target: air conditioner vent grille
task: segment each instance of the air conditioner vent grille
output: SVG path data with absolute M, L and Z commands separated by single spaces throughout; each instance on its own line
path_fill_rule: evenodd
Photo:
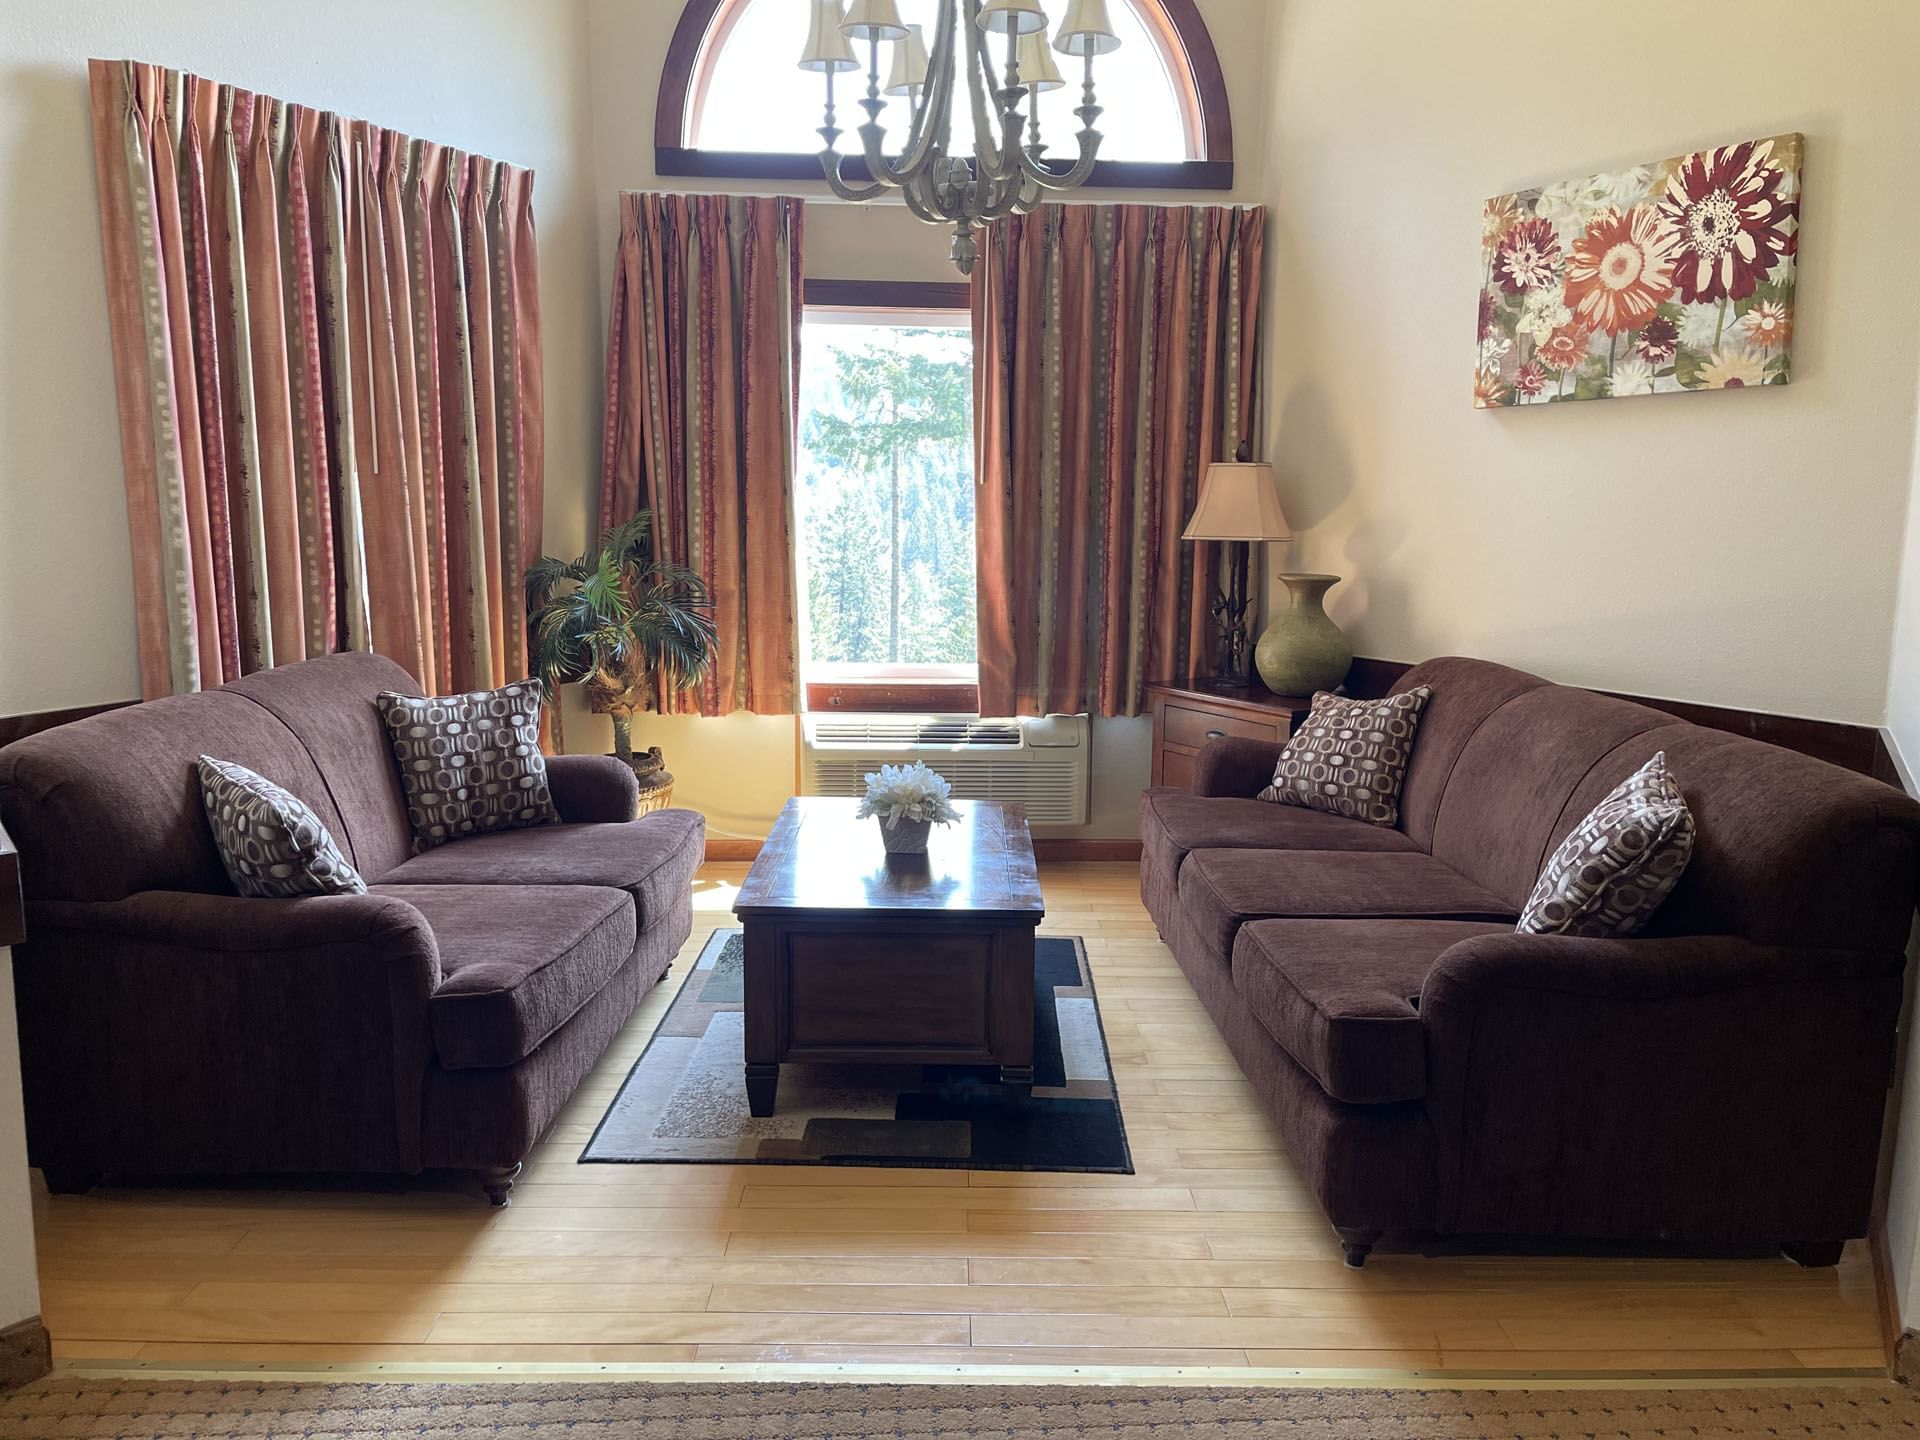
M 808 716 L 803 727 L 802 794 L 857 797 L 864 793 L 864 777 L 884 765 L 923 761 L 950 781 L 955 798 L 1022 803 L 1031 822 L 1046 825 L 1081 825 L 1087 822 L 1090 796 L 1089 723 L 1085 717 L 1054 716 L 1038 721 L 980 720 L 964 716 Z
M 813 742 L 823 746 L 983 746 L 1017 748 L 1023 743 L 1018 723 L 975 720 L 965 717 L 940 717 L 875 715 L 814 720 L 811 727 Z

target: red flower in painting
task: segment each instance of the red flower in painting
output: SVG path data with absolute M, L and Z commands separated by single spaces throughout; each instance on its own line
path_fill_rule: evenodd
M 1477 340 L 1485 341 L 1493 331 L 1496 321 L 1497 296 L 1492 292 L 1484 289 L 1480 292 L 1479 300 Z
M 1672 293 L 1671 257 L 1675 234 L 1653 205 L 1643 203 L 1624 213 L 1611 206 L 1598 214 L 1569 251 L 1564 298 L 1579 323 L 1612 335 L 1638 328 L 1653 317 L 1658 304 Z
M 1548 287 L 1555 283 L 1557 266 L 1561 258 L 1559 242 L 1551 221 L 1537 218 L 1517 220 L 1500 241 L 1495 262 L 1495 274 L 1499 284 L 1510 293 L 1516 294 Z
M 1586 357 L 1592 331 L 1587 327 L 1576 324 L 1559 327 L 1537 348 L 1536 359 L 1551 370 L 1562 372 L 1572 369 Z
M 1797 202 L 1780 197 L 1781 170 L 1770 165 L 1773 144 L 1769 141 L 1748 142 L 1686 157 L 1669 179 L 1659 212 L 1677 233 L 1673 278 L 1685 303 L 1726 299 L 1739 300 L 1750 296 L 1779 259 L 1794 252 L 1794 237 L 1786 225 L 1797 218 Z
M 1528 362 L 1515 373 L 1512 383 L 1515 390 L 1523 394 L 1531 396 L 1539 394 L 1546 387 L 1547 373 L 1540 361 L 1536 359 Z
M 1636 340 L 1636 348 L 1641 356 L 1649 362 L 1656 365 L 1667 363 L 1675 358 L 1679 342 L 1679 330 L 1672 320 L 1656 315 L 1640 331 Z

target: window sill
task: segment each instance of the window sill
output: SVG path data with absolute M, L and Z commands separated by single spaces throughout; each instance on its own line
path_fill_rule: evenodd
M 978 686 L 970 682 L 944 681 L 881 680 L 812 682 L 805 685 L 805 702 L 808 712 L 946 714 L 978 715 Z

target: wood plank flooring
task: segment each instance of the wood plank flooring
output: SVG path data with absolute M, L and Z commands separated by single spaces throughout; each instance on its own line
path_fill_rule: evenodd
M 744 865 L 713 864 L 697 880 L 695 931 L 676 964 L 538 1148 L 508 1210 L 492 1212 L 450 1180 L 320 1191 L 125 1189 L 38 1200 L 43 1308 L 59 1357 L 229 1368 L 262 1364 L 478 1362 L 996 1366 L 1311 1368 L 1467 1375 L 1746 1372 L 1880 1368 L 1884 1363 L 1871 1262 L 1858 1244 L 1836 1270 L 1803 1271 L 1783 1261 L 1376 1256 L 1362 1272 L 1347 1270 L 1325 1221 L 1138 901 L 1133 865 L 1046 865 L 1047 933 L 1083 935 L 1093 964 L 1137 1173 L 1130 1177 L 834 1168 L 582 1166 L 575 1159 L 714 926 L 723 925 Z

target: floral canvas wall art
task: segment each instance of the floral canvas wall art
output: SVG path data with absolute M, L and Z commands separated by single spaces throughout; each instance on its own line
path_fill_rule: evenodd
M 1483 227 L 1483 282 L 1479 298 L 1474 404 L 1484 408 L 1788 383 L 1790 365 L 1803 139 L 1797 132 L 1733 145 L 1497 197 L 1486 202 Z

